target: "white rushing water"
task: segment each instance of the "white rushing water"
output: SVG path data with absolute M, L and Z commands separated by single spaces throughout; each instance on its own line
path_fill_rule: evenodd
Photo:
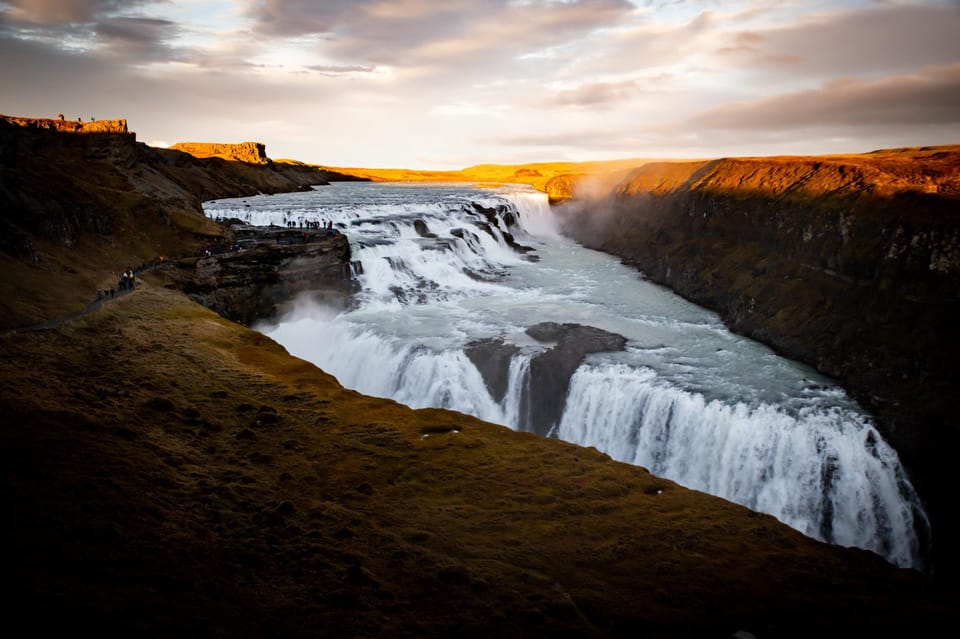
M 809 368 L 780 357 L 762 345 L 728 331 L 716 315 L 650 283 L 612 257 L 582 247 L 558 233 L 544 195 L 523 187 L 475 188 L 469 185 L 414 186 L 391 184 L 339 183 L 309 192 L 216 201 L 204 204 L 208 215 L 263 224 L 330 220 L 349 237 L 361 288 L 355 309 L 337 311 L 302 302 L 292 314 L 260 329 L 294 353 L 336 376 L 342 384 L 367 394 L 392 398 L 414 407 L 447 407 L 515 428 L 525 425 L 524 399 L 529 393 L 531 360 L 552 345 L 540 343 L 524 333 L 529 326 L 546 321 L 593 326 L 628 338 L 625 352 L 591 354 L 572 376 L 562 415 L 552 432 L 561 439 L 597 448 L 622 461 L 647 467 L 653 473 L 766 513 L 817 539 L 873 550 L 898 566 L 921 567 L 927 531 L 926 516 L 895 452 L 878 434 L 870 419 L 841 389 Z M 515 346 L 503 397 L 494 397 L 464 349 L 470 342 L 495 337 Z M 539 261 L 526 260 L 504 237 L 509 230 L 521 245 L 532 247 Z

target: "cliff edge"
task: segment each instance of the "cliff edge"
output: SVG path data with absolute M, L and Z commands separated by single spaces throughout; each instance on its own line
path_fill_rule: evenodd
M 785 355 L 810 364 L 836 379 L 877 417 L 878 427 L 900 454 L 933 520 L 935 565 L 952 575 L 960 566 L 953 540 L 960 531 L 953 513 L 951 483 L 954 451 L 960 441 L 957 365 L 960 352 L 954 324 L 960 310 L 960 146 L 883 150 L 865 155 L 810 157 L 730 158 L 708 161 L 650 163 L 639 167 L 599 197 L 587 195 L 596 188 L 589 176 L 547 184 L 555 200 L 567 200 L 558 209 L 567 233 L 587 245 L 619 256 L 651 279 L 702 305 L 716 309 L 732 329 L 767 343 Z

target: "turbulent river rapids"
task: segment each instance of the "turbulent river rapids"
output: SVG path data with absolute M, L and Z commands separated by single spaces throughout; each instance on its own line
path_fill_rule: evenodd
M 307 192 L 206 202 L 209 217 L 239 219 L 258 225 L 329 221 L 350 239 L 355 274 L 361 287 L 351 308 L 338 310 L 303 302 L 288 314 L 258 328 L 294 353 L 336 376 L 344 386 L 418 407 L 446 407 L 500 424 L 596 448 L 621 461 L 645 467 L 655 474 L 770 514 L 807 535 L 833 543 L 872 550 L 898 566 L 921 568 L 928 527 L 925 513 L 895 451 L 881 438 L 868 415 L 830 380 L 756 342 L 729 332 L 716 314 L 688 302 L 607 255 L 587 249 L 560 234 L 544 194 L 519 186 L 480 188 L 466 184 L 430 185 L 338 183 Z

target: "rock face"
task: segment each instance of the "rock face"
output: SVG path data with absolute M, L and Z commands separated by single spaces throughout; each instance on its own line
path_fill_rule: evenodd
M 287 304 L 302 296 L 327 306 L 346 308 L 356 287 L 350 269 L 350 244 L 343 234 L 312 237 L 306 242 L 293 235 L 291 240 L 277 234 L 257 237 L 258 244 L 241 250 L 180 261 L 178 265 L 182 288 L 196 301 L 229 319 L 249 325 L 257 321 L 273 318 L 281 314 Z
M 553 347 L 534 357 L 530 364 L 530 390 L 521 409 L 521 415 L 528 415 L 528 422 L 523 425 L 524 429 L 546 436 L 552 434 L 560 419 L 571 376 L 590 353 L 620 351 L 624 349 L 627 341 L 625 337 L 593 327 L 570 323 L 545 322 L 529 327 L 526 333 L 540 342 L 554 343 Z
M 719 311 L 732 329 L 767 343 L 788 356 L 809 363 L 838 380 L 875 415 L 882 433 L 898 450 L 933 519 L 935 561 L 942 567 L 960 568 L 957 551 L 936 540 L 955 539 L 950 478 L 960 434 L 957 362 L 960 357 L 960 341 L 954 337 L 956 317 L 960 316 L 960 147 L 934 147 L 846 157 L 731 159 L 702 162 L 648 164 L 637 169 L 604 200 L 574 200 L 559 207 L 566 232 L 585 244 L 614 254 L 685 297 Z M 558 194 L 571 191 L 568 183 L 559 183 Z
M 510 363 L 512 359 L 520 350 L 516 345 L 506 343 L 502 338 L 488 338 L 468 343 L 465 349 L 465 353 L 481 374 L 491 395 L 496 402 L 502 401 L 508 388 Z
M 544 322 L 527 328 L 526 333 L 538 341 L 553 344 L 550 348 L 534 356 L 530 362 L 529 387 L 521 397 L 519 429 L 545 436 L 552 436 L 561 416 L 572 375 L 589 354 L 623 350 L 627 341 L 625 337 L 593 327 L 570 323 Z M 520 351 L 518 346 L 507 343 L 501 338 L 488 338 L 468 343 L 465 353 L 481 374 L 494 401 L 501 402 L 508 388 L 511 359 Z
M 259 142 L 245 142 L 232 144 L 214 143 L 180 142 L 169 148 L 184 152 L 199 158 L 206 158 L 215 157 L 227 160 L 244 162 L 254 164 L 267 164 L 272 161 L 267 157 L 264 144 Z
M 564 174 L 551 179 L 546 183 L 545 188 L 548 198 L 549 204 L 559 204 L 575 197 L 575 189 L 578 182 L 585 179 L 584 174 Z

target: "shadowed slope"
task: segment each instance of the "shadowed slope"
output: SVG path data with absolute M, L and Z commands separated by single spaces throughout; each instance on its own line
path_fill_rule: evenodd
M 269 340 L 154 285 L 57 331 L 0 338 L 6 356 L 0 361 L 4 511 L 7 515 L 8 578 L 16 587 L 13 609 L 37 631 L 109 629 L 109 633 L 302 636 L 539 636 L 564 633 L 579 636 L 728 636 L 741 628 L 762 636 L 807 636 L 816 629 L 911 630 L 918 619 L 944 619 L 947 609 L 917 573 L 894 569 L 870 553 L 819 544 L 768 517 L 658 478 L 588 449 L 516 432 L 449 411 L 418 410 L 356 394 Z

